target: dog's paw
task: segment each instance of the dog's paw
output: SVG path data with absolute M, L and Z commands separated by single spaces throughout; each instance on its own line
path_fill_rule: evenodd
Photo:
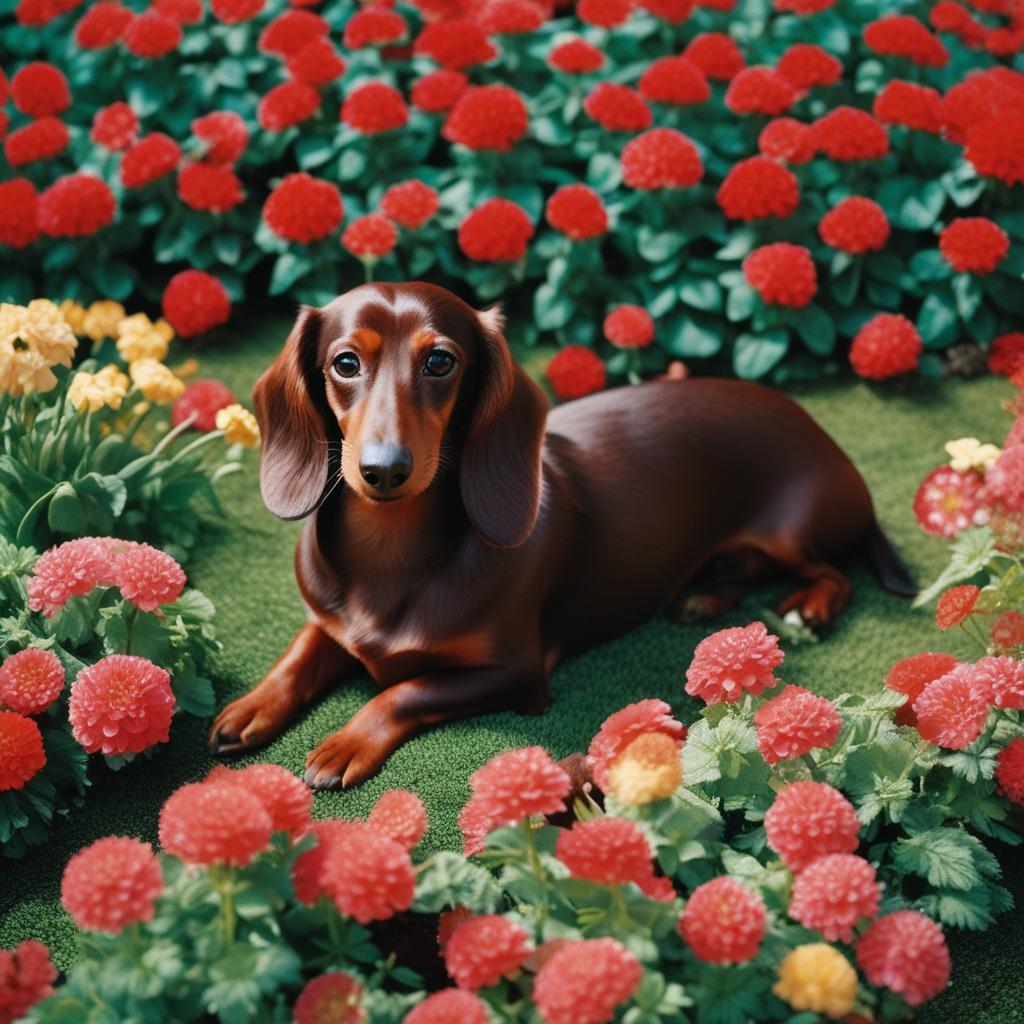
M 254 690 L 225 707 L 215 719 L 209 735 L 209 748 L 214 755 L 221 756 L 247 752 L 268 742 L 279 734 L 287 723 L 288 717 L 275 702 L 267 700 L 266 695 Z
M 308 755 L 305 782 L 314 790 L 333 790 L 350 788 L 359 784 L 378 772 L 392 752 L 412 734 L 413 729 L 399 725 L 388 712 L 376 710 L 372 701 L 363 708 L 341 729 L 330 736 Z

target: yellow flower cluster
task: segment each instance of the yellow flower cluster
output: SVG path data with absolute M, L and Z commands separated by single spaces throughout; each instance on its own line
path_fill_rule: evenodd
M 79 372 L 73 377 L 67 393 L 68 400 L 79 412 L 86 411 L 95 412 L 105 407 L 115 410 L 119 409 L 130 385 L 128 377 L 111 364 L 104 367 L 96 373 Z
M 225 440 L 231 444 L 237 444 L 247 447 L 252 447 L 258 444 L 260 439 L 259 427 L 253 414 L 239 404 L 232 404 L 221 409 L 216 413 L 215 424 L 217 429 L 225 431 Z
M 0 391 L 15 396 L 52 390 L 57 381 L 51 367 L 58 365 L 70 366 L 77 343 L 75 335 L 56 304 L 46 299 L 35 299 L 26 306 L 0 303 Z
M 835 948 L 825 943 L 814 943 L 800 946 L 791 951 L 782 961 L 779 967 L 779 979 L 772 991 L 796 1010 L 823 1014 L 833 1019 L 839 1019 L 850 1013 L 855 1001 L 857 989 L 857 975 L 847 959 Z
M 663 733 L 646 733 L 637 737 L 626 746 L 610 767 L 608 777 L 610 791 L 620 802 L 631 805 L 642 805 L 666 798 L 676 791 L 682 783 L 682 773 L 678 746 L 671 737 Z
M 955 470 L 962 473 L 973 469 L 983 473 L 991 465 L 1001 456 L 1001 449 L 992 443 L 983 444 L 979 439 L 972 437 L 965 437 L 945 443 L 945 449 L 950 458 L 950 466 Z
M 138 387 L 146 399 L 152 402 L 167 403 L 175 401 L 185 390 L 185 385 L 169 367 L 154 358 L 142 358 L 131 363 L 129 369 L 132 382 Z
M 169 345 L 173 337 L 173 330 L 165 320 L 161 319 L 154 324 L 146 314 L 138 313 L 119 320 L 116 326 L 116 346 L 123 359 L 130 364 L 143 360 L 161 361 L 165 359 Z
M 115 337 L 119 322 L 126 317 L 125 308 L 118 302 L 111 300 L 101 300 L 93 303 L 82 313 L 81 322 L 81 331 L 93 341 L 98 342 L 108 337 Z

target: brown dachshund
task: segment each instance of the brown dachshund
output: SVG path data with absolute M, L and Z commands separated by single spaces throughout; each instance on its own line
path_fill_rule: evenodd
M 862 545 L 885 585 L 901 593 L 914 592 L 911 579 L 876 524 L 869 492 L 850 460 L 795 402 L 772 389 L 728 379 L 664 381 L 613 390 L 549 410 L 542 392 L 510 358 L 498 310 L 478 312 L 439 286 L 413 283 L 365 285 L 321 308 L 303 310 L 279 358 L 258 381 L 253 394 L 263 439 L 260 486 L 268 509 L 284 519 L 308 518 L 296 551 L 296 573 L 310 618 L 258 687 L 223 710 L 211 729 L 211 749 L 219 755 L 245 751 L 267 742 L 342 677 L 364 667 L 382 691 L 309 756 L 306 780 L 314 789 L 352 786 L 376 772 L 395 748 L 423 729 L 452 719 L 507 708 L 537 713 L 549 703 L 548 676 L 561 659 L 624 633 L 673 600 L 697 577 L 715 589 L 683 603 L 685 614 L 715 614 L 735 605 L 766 566 L 787 570 L 803 582 L 783 606 L 817 627 L 829 623 L 848 600 L 851 585 L 831 561 Z

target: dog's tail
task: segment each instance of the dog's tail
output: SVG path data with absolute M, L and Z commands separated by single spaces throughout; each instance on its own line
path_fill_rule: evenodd
M 910 598 L 915 597 L 919 589 L 910 570 L 892 544 L 876 520 L 874 520 L 865 536 L 865 549 L 868 562 L 879 583 L 887 590 L 895 594 Z

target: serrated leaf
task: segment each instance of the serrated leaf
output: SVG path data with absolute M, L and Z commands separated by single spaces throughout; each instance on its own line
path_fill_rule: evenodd
M 899 872 L 924 877 L 933 887 L 960 890 L 970 890 L 982 880 L 974 861 L 975 847 L 981 845 L 979 841 L 961 829 L 949 827 L 939 827 L 910 838 L 897 840 L 892 846 L 893 864 Z
M 970 579 L 986 568 L 997 551 L 993 532 L 988 526 L 982 526 L 963 531 L 954 539 L 950 546 L 950 560 L 946 568 L 932 584 L 920 592 L 913 602 L 913 607 L 920 607 L 928 603 L 950 586 Z

